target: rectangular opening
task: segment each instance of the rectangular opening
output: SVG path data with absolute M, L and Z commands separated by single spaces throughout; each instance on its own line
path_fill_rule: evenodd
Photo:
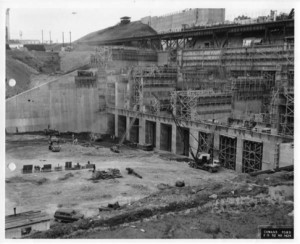
M 237 140 L 236 138 L 224 136 L 220 135 L 219 154 L 219 160 L 222 167 L 234 170 L 236 169 L 236 150 Z
M 262 166 L 262 165 L 263 143 L 246 140 L 244 140 L 243 147 L 242 169 L 242 172 L 245 173 L 249 173 L 261 170 Z
M 171 152 L 172 138 L 172 126 L 168 124 L 165 124 L 161 123 L 161 127 L 160 144 L 160 149 L 163 150 Z
M 139 119 L 135 118 L 135 121 L 134 118 L 130 118 L 130 122 L 131 124 L 134 119 L 134 121 L 130 129 L 130 141 L 135 143 L 139 143 Z
M 109 114 L 108 112 L 107 117 L 107 133 L 110 135 L 115 135 L 115 115 L 113 114 Z
M 154 122 L 146 120 L 146 131 L 145 140 L 146 144 L 151 144 L 154 148 L 156 145 L 156 122 Z
M 118 137 L 121 138 L 122 138 L 122 137 L 126 132 L 126 116 L 118 115 Z
M 189 156 L 189 129 L 187 128 L 183 128 L 179 129 L 179 127 L 176 131 L 176 154 L 187 156 Z
M 32 230 L 32 227 L 23 227 L 25 228 L 21 228 L 21 236 L 26 236 L 30 234 Z

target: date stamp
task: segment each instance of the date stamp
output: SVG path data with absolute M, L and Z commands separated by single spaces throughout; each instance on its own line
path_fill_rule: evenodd
M 262 239 L 294 239 L 294 228 L 291 226 L 260 226 L 259 229 L 259 237 Z

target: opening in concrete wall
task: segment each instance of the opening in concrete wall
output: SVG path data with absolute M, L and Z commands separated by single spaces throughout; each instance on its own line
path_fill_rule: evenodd
M 237 139 L 233 137 L 229 137 L 220 135 L 219 154 L 219 159 L 222 166 L 223 167 L 234 170 L 236 169 L 236 151 Z
M 165 124 L 161 123 L 161 132 L 160 139 L 161 137 L 160 144 L 160 148 L 161 150 L 170 151 L 171 153 L 172 137 L 172 126 L 168 124 Z
M 154 147 L 156 147 L 156 122 L 154 122 L 146 120 L 146 129 L 145 140 L 146 144 L 150 144 Z
M 109 114 L 108 112 L 107 117 L 107 133 L 111 135 L 114 135 L 115 133 L 115 115 L 113 114 Z
M 187 128 L 180 128 L 182 129 L 177 129 L 176 134 L 176 154 L 187 156 L 189 156 L 189 129 Z
M 262 168 L 263 145 L 263 143 L 246 140 L 244 140 L 243 147 L 243 151 L 242 168 L 242 172 L 245 173 L 249 173 L 261 170 Z
M 198 139 L 198 152 L 201 153 L 207 153 L 211 154 L 211 157 L 213 157 L 213 149 L 214 135 L 213 133 L 199 132 Z
M 121 138 L 126 132 L 126 116 L 118 115 L 118 137 Z
M 131 128 L 130 129 L 130 141 L 132 142 L 139 143 L 139 119 L 136 118 Z M 130 123 L 131 123 L 134 118 L 130 118 Z

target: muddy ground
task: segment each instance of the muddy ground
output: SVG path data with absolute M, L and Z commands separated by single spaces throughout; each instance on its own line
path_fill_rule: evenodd
M 52 217 L 56 209 L 68 207 L 76 209 L 85 214 L 85 220 L 70 224 L 51 222 L 52 226 L 49 231 L 31 236 L 38 238 L 257 238 L 259 225 L 268 225 L 293 226 L 293 172 L 280 172 L 270 175 L 262 175 L 254 177 L 223 169 L 214 174 L 204 171 L 190 168 L 187 163 L 174 160 L 174 155 L 157 151 L 147 152 L 123 146 L 119 155 L 114 153 L 108 148 L 115 143 L 111 141 L 100 142 L 88 147 L 84 146 L 87 141 L 80 140 L 78 145 L 73 145 L 69 137 L 64 137 L 61 152 L 53 153 L 48 150 L 48 137 L 41 135 L 25 135 L 6 135 L 6 164 L 15 163 L 17 167 L 13 172 L 6 166 L 6 214 L 13 214 L 13 208 L 17 207 L 17 212 L 39 209 L 47 212 Z M 109 168 L 118 168 L 121 172 L 122 178 L 103 180 L 96 182 L 89 180 L 93 173 L 88 169 L 43 173 L 21 174 L 22 166 L 28 164 L 39 165 L 48 164 L 64 166 L 65 161 L 70 161 L 84 165 L 89 161 L 96 164 L 96 170 L 105 170 Z M 117 201 L 121 204 L 121 209 L 105 212 L 99 212 L 98 208 Z M 141 179 L 127 174 L 126 167 L 131 167 L 144 178 Z M 187 186 L 181 188 L 175 187 L 176 180 L 183 180 Z

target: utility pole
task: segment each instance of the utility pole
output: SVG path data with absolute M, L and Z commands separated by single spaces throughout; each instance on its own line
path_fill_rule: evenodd
M 43 29 L 42 31 L 42 45 L 43 43 Z
M 49 35 L 50 40 L 49 44 L 51 44 L 51 32 L 50 30 Z
M 62 32 L 62 43 L 63 41 L 62 45 L 64 48 L 64 32 Z
M 70 47 L 71 45 L 71 31 L 69 32 L 70 36 Z

